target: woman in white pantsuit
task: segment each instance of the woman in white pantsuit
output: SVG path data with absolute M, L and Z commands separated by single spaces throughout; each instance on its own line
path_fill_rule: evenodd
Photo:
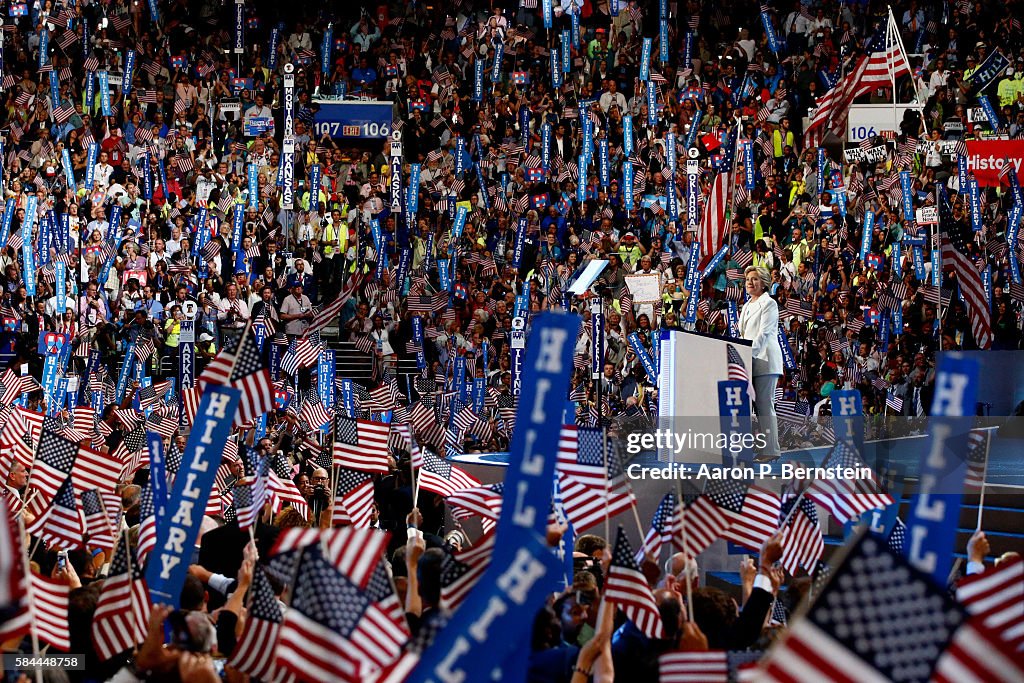
M 777 303 L 766 293 L 770 283 L 770 276 L 767 269 L 751 266 L 744 270 L 745 289 L 750 298 L 743 306 L 739 320 L 739 331 L 741 337 L 752 341 L 752 377 L 755 393 L 755 407 L 760 427 L 766 438 L 766 446 L 761 454 L 764 459 L 773 459 L 779 457 L 781 453 L 778 437 L 778 427 L 774 404 L 775 387 L 783 372 L 782 352 L 778 339 L 779 311 Z

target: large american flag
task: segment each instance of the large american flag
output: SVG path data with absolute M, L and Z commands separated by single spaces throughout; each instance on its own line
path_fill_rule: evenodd
M 709 197 L 704 209 L 700 224 L 699 239 L 702 258 L 709 258 L 718 251 L 725 238 L 727 231 L 725 216 L 728 203 L 728 197 L 730 182 L 729 168 L 725 168 L 717 174 L 712 184 Z M 725 144 L 730 145 L 729 140 Z
M 757 486 L 751 486 L 745 495 L 741 512 L 721 536 L 729 541 L 758 552 L 765 541 L 772 537 L 778 529 L 781 509 L 781 501 L 778 495 L 771 491 Z
M 38 515 L 26 529 L 28 533 L 45 541 L 52 549 L 73 549 L 83 546 L 84 530 L 75 495 L 69 478 L 62 485 L 50 506 L 44 510 L 37 510 L 34 500 L 29 506 Z
M 390 430 L 390 424 L 352 418 L 339 415 L 336 419 L 335 439 L 333 445 L 333 466 L 352 468 L 366 472 L 387 474 L 389 472 L 388 461 L 389 450 L 388 441 Z
M 374 490 L 372 477 L 368 473 L 345 467 L 339 467 L 337 475 L 334 503 L 332 510 L 332 524 L 350 524 L 359 528 L 365 528 L 370 526 Z
M 205 369 L 198 379 L 197 386 L 204 390 L 210 385 L 230 386 L 240 390 L 241 396 L 235 418 L 235 425 L 241 425 L 254 420 L 264 413 L 274 408 L 274 391 L 270 374 L 257 345 L 250 323 L 245 329 L 236 349 L 224 349 Z
M 144 560 L 156 545 L 157 530 L 156 523 L 156 515 L 154 503 L 152 485 L 148 483 L 141 493 L 137 554 L 140 559 Z
M 802 495 L 798 502 L 795 497 L 782 506 L 782 511 L 788 513 L 794 504 L 798 506 L 789 518 L 783 531 L 781 565 L 793 576 L 800 566 L 808 570 L 815 568 L 824 551 L 824 541 L 819 519 L 814 503 Z
M 881 488 L 872 474 L 867 477 L 841 478 L 828 479 L 824 478 L 815 478 L 809 487 L 806 495 L 826 509 L 841 523 L 856 519 L 864 512 L 875 509 L 882 509 L 893 503 L 893 498 Z M 854 448 L 843 442 L 838 442 L 822 464 L 823 467 L 862 468 L 864 464 Z
M 748 487 L 745 483 L 733 480 L 713 480 L 708 484 L 706 489 L 698 498 L 685 508 L 681 504 L 677 509 L 673 533 L 674 542 L 677 548 L 688 556 L 695 557 L 701 553 L 725 532 L 742 514 Z
M 40 437 L 35 461 L 32 468 L 29 484 L 38 491 L 32 502 L 44 507 L 49 505 L 56 496 L 59 489 L 68 478 L 74 465 L 79 448 L 77 444 L 68 440 L 51 430 L 44 430 Z
M 957 598 L 975 618 L 980 619 L 984 625 L 1000 635 L 1011 647 L 1019 652 L 1024 648 L 1024 559 L 1018 556 L 1003 561 L 981 573 L 967 576 L 959 583 L 956 593 Z
M 884 541 L 865 534 L 853 543 L 845 557 L 805 616 L 792 622 L 785 636 L 773 646 L 762 666 L 760 680 L 817 683 L 821 681 L 926 681 L 948 682 L 1024 680 L 1024 671 L 1019 662 L 1006 655 L 990 633 L 968 621 L 968 614 L 926 576 L 909 565 L 905 558 L 889 549 Z M 849 586 L 857 587 L 852 601 Z M 852 636 L 861 633 L 872 634 L 868 637 Z M 941 653 L 932 671 L 937 653 Z
M 636 501 L 614 442 L 609 442 L 606 447 L 603 431 L 599 428 L 574 428 L 565 426 L 560 438 L 557 471 L 566 514 L 576 531 L 580 533 L 633 507 Z M 570 434 L 576 429 L 575 455 L 569 450 L 574 442 Z M 607 457 L 607 471 L 605 467 L 605 457 Z
M 422 451 L 422 462 L 417 471 L 416 475 L 420 489 L 430 491 L 446 497 L 462 490 L 480 486 L 480 482 L 455 465 L 427 451 Z
M 941 255 L 944 269 L 952 269 L 955 273 L 965 302 L 974 340 L 980 350 L 990 349 L 993 338 L 991 323 L 991 316 L 986 292 L 979 272 L 971 260 L 959 251 L 948 237 L 943 236 L 941 243 Z
M 621 525 L 618 532 L 607 577 L 604 583 L 604 597 L 612 604 L 617 605 L 642 633 L 649 638 L 659 639 L 663 637 L 663 624 L 651 589 L 633 556 L 633 551 Z
M 441 568 L 442 604 L 446 610 L 453 611 L 458 608 L 489 566 L 495 543 L 495 533 L 486 534 L 473 546 L 445 556 Z
M 306 547 L 299 564 L 293 600 L 279 631 L 276 658 L 277 665 L 287 669 L 301 679 L 356 681 L 365 680 L 397 659 L 409 635 L 402 610 L 383 566 L 377 561 L 363 571 L 351 572 L 339 571 L 316 544 Z
M 150 600 L 139 562 L 129 562 L 130 545 L 124 533 L 115 552 L 108 576 L 103 583 L 92 622 L 92 641 L 101 659 L 107 660 L 126 650 L 130 650 L 145 639 L 150 613 Z
M 29 585 L 20 572 L 15 572 L 18 587 L 14 596 L 17 600 L 17 611 L 0 623 L 0 638 L 6 641 L 29 633 L 33 623 L 39 639 L 62 651 L 69 651 L 71 646 L 68 619 L 70 585 L 32 572 L 30 579 L 32 600 L 29 600 Z
M 276 681 L 279 672 L 274 656 L 280 628 L 284 618 L 284 610 L 276 598 L 262 567 L 256 567 L 253 574 L 252 585 L 250 589 L 252 598 L 244 628 L 234 651 L 228 660 L 228 664 L 242 673 L 265 681 Z
M 307 338 L 321 330 L 332 322 L 339 315 L 341 310 L 348 301 L 356 292 L 363 281 L 364 276 L 357 274 L 351 276 L 343 289 L 337 298 L 324 308 L 316 313 L 304 335 Z

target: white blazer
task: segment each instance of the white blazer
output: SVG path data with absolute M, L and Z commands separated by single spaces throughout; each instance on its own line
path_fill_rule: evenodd
M 743 305 L 739 319 L 739 331 L 741 337 L 752 341 L 752 357 L 768 364 L 767 372 L 757 374 L 783 374 L 783 362 L 782 351 L 778 341 L 779 312 L 777 304 L 766 292 L 756 299 L 750 299 Z

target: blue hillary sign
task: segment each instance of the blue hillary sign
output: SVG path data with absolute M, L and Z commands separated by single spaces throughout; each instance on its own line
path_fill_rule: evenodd
M 904 551 L 910 563 L 920 570 L 931 575 L 938 585 L 945 586 L 952 562 L 967 466 L 966 459 L 969 432 L 971 428 L 977 399 L 979 365 L 977 360 L 954 353 L 940 355 L 929 422 L 929 437 L 918 467 L 919 489 L 911 503 L 904 545 Z
M 239 389 L 209 384 L 204 391 L 189 438 L 182 456 L 182 464 L 175 478 L 174 487 L 168 502 L 168 511 L 174 511 L 173 515 L 165 515 L 162 525 L 158 525 L 156 545 L 149 560 L 146 575 L 151 601 L 155 603 L 178 604 L 209 496 L 213 486 L 224 445 L 227 441 L 240 397 Z

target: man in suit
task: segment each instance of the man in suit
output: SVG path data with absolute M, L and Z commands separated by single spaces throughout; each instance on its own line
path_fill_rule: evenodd
M 571 161 L 576 159 L 576 153 L 572 143 L 571 137 L 567 134 L 565 122 L 560 122 L 556 128 L 554 136 L 551 137 L 551 153 L 552 157 L 558 156 L 567 162 Z

